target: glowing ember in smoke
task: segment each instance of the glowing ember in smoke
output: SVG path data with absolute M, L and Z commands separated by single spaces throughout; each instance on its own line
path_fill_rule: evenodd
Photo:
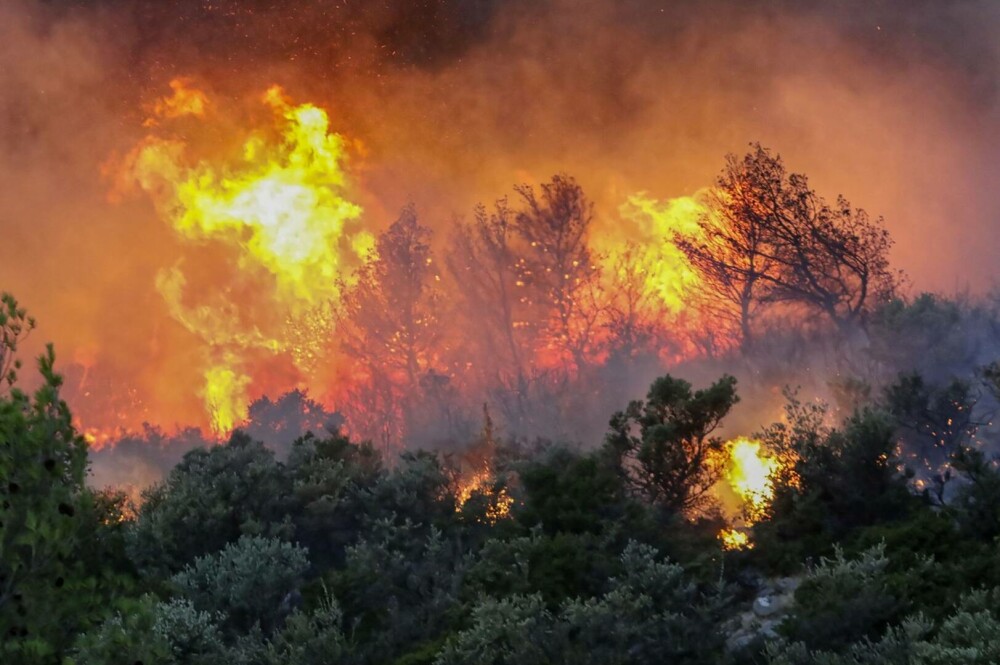
M 316 345 L 328 339 L 333 327 L 333 310 L 339 298 L 340 284 L 354 266 L 373 252 L 374 237 L 360 226 L 361 208 L 346 198 L 345 139 L 330 131 L 328 113 L 312 104 L 292 105 L 280 88 L 274 86 L 261 97 L 270 118 L 265 127 L 247 131 L 238 155 L 227 153 L 218 158 L 216 145 L 189 144 L 173 136 L 150 135 L 127 156 L 119 182 L 145 191 L 178 235 L 194 244 L 219 243 L 235 271 L 225 280 L 189 286 L 183 263 L 161 272 L 156 283 L 173 317 L 208 346 L 202 369 L 204 384 L 201 393 L 214 430 L 224 433 L 244 418 L 252 379 L 247 369 L 252 357 L 286 355 L 301 375 L 308 375 L 319 354 Z M 151 106 L 157 120 L 146 125 L 159 127 L 160 121 L 188 116 L 203 122 L 212 120 L 208 97 L 182 80 L 172 82 L 173 95 Z M 212 157 L 191 158 L 194 153 Z
M 725 443 L 726 463 L 724 471 L 724 479 L 740 500 L 744 526 L 749 527 L 762 518 L 773 495 L 773 477 L 781 467 L 777 459 L 761 452 L 761 442 L 742 437 Z M 746 549 L 753 546 L 746 533 L 735 529 L 725 529 L 718 535 L 725 549 Z

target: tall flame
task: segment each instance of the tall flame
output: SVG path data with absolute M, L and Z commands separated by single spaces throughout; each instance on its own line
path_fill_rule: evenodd
M 709 212 L 702 199 L 703 193 L 670 199 L 665 202 L 658 201 L 640 192 L 629 196 L 626 201 L 619 209 L 620 215 L 630 228 L 626 232 L 635 241 L 640 253 L 638 263 L 643 274 L 646 292 L 655 296 L 669 313 L 676 314 L 685 309 L 690 291 L 699 282 L 699 277 L 686 258 L 674 243 L 674 235 L 697 236 L 700 232 L 699 220 Z M 625 245 L 616 234 L 608 237 L 612 242 L 603 248 L 610 259 L 614 260 Z
M 358 224 L 363 209 L 346 198 L 347 178 L 343 167 L 347 150 L 344 138 L 330 131 L 328 114 L 312 104 L 292 105 L 280 87 L 271 87 L 260 99 L 270 113 L 270 125 L 247 134 L 238 153 L 215 159 L 191 159 L 190 153 L 216 149 L 214 145 L 193 145 L 172 136 L 149 135 L 126 158 L 119 180 L 146 191 L 179 237 L 196 244 L 218 243 L 228 249 L 229 260 L 237 270 L 228 284 L 207 283 L 207 289 L 190 289 L 183 262 L 161 272 L 156 284 L 174 318 L 207 343 L 201 394 L 215 432 L 226 432 L 244 418 L 251 378 L 245 366 L 255 354 L 287 355 L 299 373 L 308 373 L 333 327 L 333 309 L 340 295 L 339 285 L 352 266 L 373 252 L 374 237 Z M 160 120 L 183 118 L 204 121 L 211 118 L 208 96 L 181 80 L 171 83 L 174 94 L 151 106 L 158 126 Z
M 749 527 L 763 518 L 774 493 L 774 479 L 781 466 L 777 459 L 762 452 L 761 442 L 744 437 L 739 437 L 725 444 L 725 466 L 723 475 L 726 482 L 740 500 L 742 516 L 745 527 Z M 719 536 L 726 549 L 741 549 L 753 547 L 746 532 L 733 528 L 722 530 Z

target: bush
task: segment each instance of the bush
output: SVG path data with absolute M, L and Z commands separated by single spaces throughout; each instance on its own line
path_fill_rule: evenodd
M 166 575 L 176 572 L 198 557 L 216 552 L 245 535 L 291 537 L 293 530 L 289 517 L 291 483 L 282 466 L 277 463 L 272 452 L 240 432 L 235 432 L 227 444 L 207 449 L 200 448 L 187 453 L 179 464 L 172 469 L 164 483 L 144 492 L 144 502 L 129 542 L 130 553 L 137 565 L 151 574 Z
M 198 558 L 181 572 L 173 576 L 172 581 L 198 610 L 221 614 L 224 618 L 224 625 L 232 631 L 245 632 L 256 624 L 269 633 L 289 611 L 287 599 L 297 590 L 309 565 L 307 551 L 295 545 L 274 539 L 254 536 L 243 536 L 217 553 Z

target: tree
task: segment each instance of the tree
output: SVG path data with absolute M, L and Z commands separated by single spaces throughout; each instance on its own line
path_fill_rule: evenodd
M 355 283 L 345 289 L 342 306 L 341 327 L 338 332 L 342 348 L 360 364 L 360 369 L 369 375 L 368 394 L 355 395 L 355 410 L 367 411 L 369 432 L 385 446 L 398 443 L 403 433 L 412 433 L 414 421 L 414 396 L 419 394 L 421 378 L 435 366 L 437 346 L 441 336 L 438 319 L 439 293 L 434 287 L 435 269 L 430 244 L 431 231 L 418 222 L 415 206 L 404 207 L 399 217 L 378 239 L 374 256 L 359 269 Z
M 476 206 L 473 223 L 457 225 L 446 262 L 464 302 L 460 311 L 476 334 L 474 338 L 484 343 L 481 360 L 491 368 L 501 382 L 512 386 L 523 399 L 526 368 L 531 359 L 531 341 L 534 335 L 534 327 L 525 287 L 524 263 L 514 244 L 516 238 L 513 217 L 505 199 L 500 199 L 490 213 L 483 205 Z
M 555 609 L 548 606 L 544 597 L 537 593 L 516 593 L 500 600 L 485 595 L 473 606 L 470 625 L 448 642 L 436 661 L 438 665 L 457 663 L 485 663 L 519 665 L 527 663 L 599 665 L 720 662 L 722 638 L 718 626 L 723 597 L 717 593 L 705 594 L 688 578 L 680 565 L 659 559 L 655 548 L 629 541 L 614 566 L 621 574 L 605 581 L 606 593 L 566 599 Z
M 795 613 L 781 625 L 781 632 L 793 641 L 802 641 L 811 648 L 826 649 L 842 648 L 865 637 L 872 637 L 881 632 L 889 621 L 900 611 L 902 603 L 890 591 L 886 569 L 889 562 L 884 553 L 884 544 L 862 552 L 856 559 L 847 559 L 839 548 L 835 549 L 834 558 L 823 558 L 811 569 L 795 593 Z
M 38 361 L 42 382 L 32 397 L 16 386 L 16 361 L 11 360 L 18 341 L 34 323 L 10 295 L 3 295 L 4 316 L 0 318 L 0 362 L 4 363 L 1 382 L 11 387 L 8 394 L 0 394 L 0 661 L 25 664 L 57 662 L 67 653 L 76 633 L 99 621 L 120 590 L 127 572 L 120 537 L 120 501 L 89 491 L 84 485 L 87 468 L 86 442 L 73 426 L 71 412 L 60 396 L 61 378 L 54 370 L 55 354 L 50 344 Z
M 346 546 L 354 541 L 365 517 L 365 496 L 385 475 L 380 456 L 370 443 L 354 444 L 344 435 L 335 432 L 321 439 L 310 434 L 293 442 L 288 459 L 287 467 L 292 483 L 293 514 L 296 540 L 308 547 L 312 562 L 320 567 L 343 563 Z
M 741 166 L 733 155 L 728 155 L 726 166 L 709 201 L 710 211 L 699 219 L 699 233 L 691 236 L 676 235 L 674 241 L 700 276 L 699 288 L 703 293 L 706 305 L 724 318 L 735 319 L 743 350 L 752 348 L 754 339 L 754 322 L 769 290 L 766 276 L 775 272 L 773 240 L 768 231 L 766 215 L 761 213 L 755 189 L 744 181 L 763 175 Z M 717 302 L 724 305 L 720 308 L 711 306 Z
M 950 507 L 958 522 L 966 533 L 986 541 L 993 541 L 1000 533 L 1000 472 L 995 458 L 989 458 L 980 450 L 967 446 L 961 446 L 952 457 L 952 465 L 958 473 L 963 481 L 956 492 Z
M 927 471 L 934 473 L 933 479 L 938 491 L 938 499 L 943 502 L 945 475 L 937 473 L 938 468 L 976 436 L 980 428 L 988 424 L 989 417 L 980 417 L 975 410 L 980 398 L 969 381 L 954 379 L 942 386 L 928 385 L 921 373 L 913 372 L 900 375 L 896 381 L 885 389 L 884 396 L 887 410 L 897 421 L 901 429 L 902 444 L 927 467 Z
M 642 356 L 655 356 L 667 339 L 663 324 L 667 316 L 662 300 L 647 284 L 647 265 L 640 247 L 633 241 L 628 241 L 623 249 L 608 266 L 605 290 L 606 294 L 603 316 L 603 326 L 607 333 L 607 346 L 611 357 L 627 361 L 634 360 Z
M 36 324 L 35 320 L 27 315 L 27 311 L 18 305 L 17 301 L 11 294 L 4 292 L 0 294 L 0 392 L 14 385 L 17 378 L 17 372 L 21 366 L 20 360 L 16 356 L 19 344 L 34 328 Z
M 236 431 L 226 445 L 195 449 L 185 454 L 181 462 L 171 470 L 164 482 L 145 491 L 143 495 L 144 502 L 131 536 L 130 552 L 137 565 L 151 573 L 175 573 L 197 557 L 215 552 L 245 535 L 290 536 L 291 484 L 289 476 L 275 460 L 272 452 L 240 431 Z
M 570 176 L 557 175 L 541 186 L 539 196 L 529 184 L 516 187 L 523 206 L 515 216 L 515 228 L 527 247 L 523 275 L 550 320 L 545 331 L 547 342 L 577 372 L 586 367 L 595 348 L 595 339 L 600 317 L 597 294 L 599 273 L 587 244 L 587 234 L 593 219 L 593 205 L 586 197 L 580 185 Z
M 706 389 L 693 392 L 689 382 L 666 375 L 653 382 L 645 401 L 632 401 L 626 409 L 613 415 L 605 447 L 615 465 L 639 494 L 672 514 L 681 514 L 704 506 L 708 492 L 718 479 L 720 471 L 714 459 L 722 448 L 722 439 L 710 436 L 738 399 L 735 389 L 736 379 L 730 376 L 724 376 Z
M 238 634 L 258 625 L 266 633 L 274 631 L 283 615 L 283 605 L 287 605 L 289 596 L 297 591 L 309 566 L 308 553 L 304 548 L 277 539 L 243 535 L 239 540 L 228 545 L 220 551 L 198 558 L 178 574 L 173 576 L 172 581 L 191 602 L 198 611 L 221 615 L 227 626 Z
M 778 452 L 782 469 L 773 477 L 774 494 L 766 519 L 754 524 L 754 537 L 764 555 L 780 566 L 795 565 L 804 557 L 829 554 L 834 543 L 842 541 L 861 528 L 900 521 L 923 503 L 911 494 L 908 487 L 909 473 L 904 470 L 897 455 L 895 423 L 887 413 L 866 407 L 846 418 L 838 429 L 824 426 L 825 409 L 815 405 L 803 405 L 793 398 L 787 409 L 787 422 L 766 429 L 762 437 L 770 449 Z
M 676 240 L 702 277 L 707 289 L 736 308 L 745 345 L 753 340 L 753 321 L 761 306 L 779 303 L 797 304 L 822 313 L 842 331 L 865 322 L 874 306 L 891 298 L 897 289 L 898 277 L 890 271 L 888 257 L 892 242 L 880 219 L 872 220 L 864 210 L 852 208 L 842 196 L 832 206 L 810 188 L 806 176 L 787 172 L 781 158 L 756 143 L 741 160 L 731 154 L 717 183 L 717 191 L 711 212 L 700 221 L 701 238 Z

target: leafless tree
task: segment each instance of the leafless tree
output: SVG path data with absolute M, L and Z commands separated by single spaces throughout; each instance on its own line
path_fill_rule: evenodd
M 600 318 L 594 307 L 599 300 L 595 292 L 599 287 L 599 273 L 587 244 L 587 235 L 593 219 L 593 207 L 578 183 L 571 177 L 556 174 L 551 181 L 542 185 L 537 195 L 532 186 L 524 185 L 515 188 L 521 199 L 522 207 L 515 216 L 515 229 L 527 246 L 523 275 L 537 302 L 545 306 L 551 313 L 546 333 L 550 343 L 571 361 L 577 372 L 584 368 L 593 349 Z
M 338 335 L 342 349 L 351 357 L 360 362 L 369 375 L 372 391 L 380 396 L 378 402 L 387 407 L 397 405 L 401 414 L 404 432 L 409 432 L 413 423 L 412 402 L 420 387 L 423 375 L 433 368 L 435 348 L 441 336 L 438 315 L 440 296 L 434 285 L 436 270 L 430 248 L 430 230 L 419 223 L 415 209 L 412 205 L 404 208 L 400 216 L 377 240 L 375 256 L 358 270 L 355 283 L 345 287 Z M 381 428 L 387 433 L 393 428 L 387 426 Z

